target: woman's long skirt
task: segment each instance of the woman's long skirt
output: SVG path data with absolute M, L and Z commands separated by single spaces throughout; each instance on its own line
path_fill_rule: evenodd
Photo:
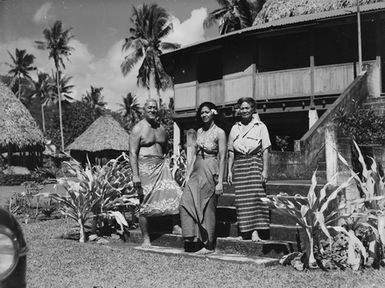
M 180 214 L 183 238 L 192 238 L 202 242 L 211 250 L 214 242 L 215 230 L 215 213 L 216 207 L 215 186 L 217 182 L 218 170 L 218 162 L 216 157 L 209 155 L 204 158 L 197 156 L 194 165 L 193 170 L 184 190 L 181 201 L 180 208 Z
M 233 183 L 235 190 L 235 204 L 237 211 L 237 219 L 240 232 L 243 233 L 256 230 L 269 229 L 269 208 L 267 203 L 261 201 L 261 197 L 266 197 L 266 193 L 262 181 L 261 174 L 263 166 L 262 157 L 255 155 L 237 155 L 234 162 Z

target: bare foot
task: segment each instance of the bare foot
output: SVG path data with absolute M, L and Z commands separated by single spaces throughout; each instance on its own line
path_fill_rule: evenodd
M 252 234 L 251 240 L 254 242 L 263 242 L 263 241 L 259 236 L 257 231 L 254 231 Z
M 176 225 L 173 227 L 172 234 L 179 235 L 183 234 L 182 233 L 182 230 L 180 226 L 178 225 Z
M 146 248 L 151 248 L 152 246 L 152 245 L 149 238 L 144 238 L 141 247 Z
M 205 255 L 210 254 L 214 252 L 214 250 L 209 250 L 204 247 L 205 248 L 203 248 L 193 254 L 200 255 Z

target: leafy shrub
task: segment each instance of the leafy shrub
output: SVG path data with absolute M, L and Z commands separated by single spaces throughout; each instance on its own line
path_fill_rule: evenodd
M 62 178 L 58 180 L 59 184 L 63 185 L 68 192 L 68 196 L 64 196 L 56 194 L 51 194 L 52 198 L 59 202 L 62 213 L 74 220 L 78 223 L 80 232 L 80 242 L 86 242 L 85 225 L 88 220 L 94 221 L 92 223 L 102 225 L 101 229 L 113 219 L 119 228 L 117 233 L 123 233 L 128 224 L 119 210 L 126 206 L 138 205 L 137 196 L 132 184 L 132 175 L 127 156 L 123 152 L 122 156 L 110 161 L 103 167 L 97 165 L 93 167 L 89 161 L 84 169 L 79 162 L 73 159 L 69 162 L 65 162 L 70 173 L 76 177 L 75 181 L 68 178 Z
M 184 187 L 186 178 L 187 168 L 187 158 L 184 152 L 184 150 L 182 150 L 179 155 L 173 155 L 170 160 L 170 169 L 172 173 L 172 175 L 175 181 L 182 187 Z
M 354 142 L 355 147 L 358 153 L 358 160 L 361 164 L 361 177 L 353 171 L 342 156 L 338 155 L 341 161 L 350 169 L 351 177 L 332 192 L 326 198 L 326 184 L 319 193 L 315 193 L 316 179 L 313 175 L 312 185 L 306 198 L 296 195 L 292 197 L 281 194 L 277 195 L 271 200 L 274 205 L 284 213 L 294 218 L 299 225 L 306 231 L 307 238 L 305 239 L 306 253 L 300 257 L 297 253 L 286 256 L 280 262 L 284 264 L 291 264 L 302 271 L 298 259 L 304 260 L 303 267 L 330 269 L 339 268 L 344 269 L 348 267 L 355 270 L 367 267 L 374 267 L 378 268 L 380 264 L 384 264 L 385 232 L 385 181 L 383 175 L 373 158 L 369 170 L 367 167 L 358 145 Z M 361 193 L 362 198 L 344 203 L 340 203 L 337 208 L 328 209 L 330 204 L 337 196 L 353 179 Z M 344 208 L 350 207 L 349 214 Z M 336 225 L 337 219 L 342 225 Z
M 337 113 L 335 119 L 341 129 L 342 133 L 347 136 L 351 136 L 357 143 L 364 144 L 385 144 L 385 115 L 380 116 L 375 114 L 373 110 L 365 109 L 356 109 L 353 113 L 349 114 L 346 113 L 342 107 Z

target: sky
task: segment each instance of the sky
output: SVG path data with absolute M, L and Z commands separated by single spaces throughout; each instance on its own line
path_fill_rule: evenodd
M 74 86 L 72 97 L 79 100 L 91 86 L 104 88 L 102 92 L 108 108 L 116 111 L 122 102 L 122 97 L 129 92 L 134 93 L 142 105 L 149 93 L 136 85 L 136 77 L 139 64 L 128 75 L 123 76 L 120 70 L 120 65 L 125 57 L 121 50 L 124 38 L 128 37 L 131 24 L 132 6 L 136 7 L 144 3 L 149 4 L 155 3 L 164 8 L 172 15 L 173 31 L 165 40 L 185 45 L 204 40 L 218 35 L 217 26 L 205 31 L 202 24 L 208 13 L 219 7 L 215 0 L 155 0 L 151 1 L 135 0 L 0 0 L 0 74 L 5 75 L 10 68 L 6 63 L 11 63 L 11 59 L 8 53 L 15 54 L 15 48 L 24 49 L 36 57 L 34 65 L 41 71 L 51 73 L 53 66 L 53 61 L 48 59 L 48 52 L 36 49 L 34 42 L 38 40 L 44 40 L 42 31 L 50 26 L 57 20 L 61 20 L 65 28 L 72 28 L 71 33 L 74 37 L 68 45 L 74 48 L 70 57 L 70 62 L 66 61 L 65 74 L 73 77 L 72 82 Z M 172 94 L 172 90 L 163 93 L 162 98 L 166 101 Z M 32 77 L 37 79 L 33 73 Z M 152 91 L 154 96 L 156 91 Z

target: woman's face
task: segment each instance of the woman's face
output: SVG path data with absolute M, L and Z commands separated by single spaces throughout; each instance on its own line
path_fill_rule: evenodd
M 242 118 L 243 119 L 247 119 L 251 118 L 253 114 L 253 110 L 251 106 L 248 102 L 243 102 L 240 106 L 239 113 Z
M 206 124 L 207 123 L 209 123 L 214 120 L 213 119 L 214 115 L 210 108 L 209 108 L 205 106 L 203 106 L 201 110 L 200 116 L 202 120 L 202 122 Z

